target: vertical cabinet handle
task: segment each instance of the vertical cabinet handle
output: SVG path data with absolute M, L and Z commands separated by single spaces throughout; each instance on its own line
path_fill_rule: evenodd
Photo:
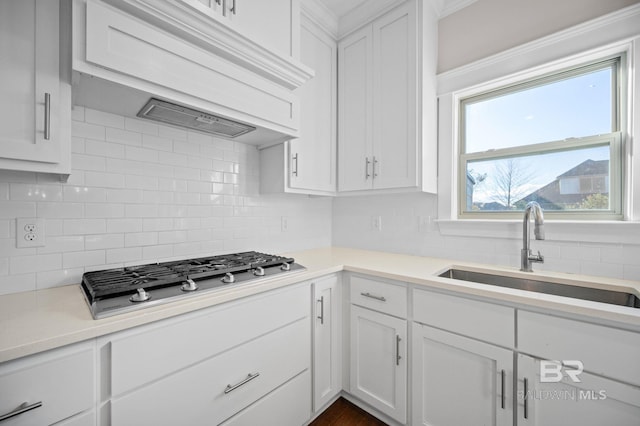
M 369 166 L 371 162 L 370 161 L 368 157 L 365 157 L 365 180 L 368 180 L 369 176 L 370 178 L 369 170 Z
M 236 15 L 237 8 L 236 5 L 236 0 L 232 0 L 232 5 L 229 10 L 233 15 Z
M 293 162 L 295 167 L 293 168 L 292 166 L 292 175 L 298 177 L 298 153 L 296 153 L 292 158 L 292 162 Z
M 29 411 L 33 410 L 42 406 L 42 402 L 40 401 L 29 405 L 27 401 L 23 403 L 14 410 L 6 414 L 0 415 L 0 422 L 7 420 L 11 418 Z
M 528 419 L 528 413 L 529 409 L 528 402 L 528 379 L 524 377 L 524 419 Z
M 320 323 L 323 324 L 324 324 L 324 298 L 322 295 L 321 298 L 316 301 L 320 303 L 320 316 L 317 316 L 317 319 L 320 319 Z
M 400 345 L 401 337 L 398 335 L 396 335 L 396 365 L 399 366 L 401 357 L 400 352 Z
M 378 163 L 378 161 L 374 155 L 373 160 L 373 165 L 372 163 L 373 172 L 373 178 L 375 179 L 378 175 L 376 171 L 376 166 Z
M 261 373 L 257 372 L 252 374 L 250 372 L 245 379 L 238 383 L 234 385 L 228 384 L 224 391 L 225 395 L 231 392 L 261 375 L 259 374 Z
M 504 409 L 505 409 L 505 398 L 506 400 L 505 393 L 505 371 L 503 368 L 501 371 L 501 408 Z
M 51 122 L 50 118 L 51 114 L 51 97 L 50 93 L 45 93 L 44 105 L 45 109 L 44 120 L 44 140 L 50 140 L 51 134 Z

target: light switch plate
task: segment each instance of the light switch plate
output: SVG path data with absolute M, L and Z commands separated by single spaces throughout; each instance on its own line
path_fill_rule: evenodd
M 44 219 L 40 218 L 16 218 L 16 245 L 18 248 L 41 247 L 45 246 L 45 234 Z

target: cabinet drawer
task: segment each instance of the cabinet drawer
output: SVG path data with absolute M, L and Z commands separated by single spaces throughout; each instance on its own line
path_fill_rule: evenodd
M 586 371 L 640 386 L 640 334 L 628 331 L 563 318 L 524 311 L 518 311 L 518 349 L 523 352 L 537 357 L 554 360 L 574 360 L 581 361 Z
M 305 318 L 251 341 L 124 396 L 111 401 L 111 419 L 114 426 L 135 424 L 141 426 L 219 424 L 310 367 L 310 322 Z
M 403 318 L 407 318 L 407 290 L 405 286 L 396 284 L 392 284 L 363 277 L 351 275 L 350 279 L 351 299 L 351 303 Z
M 93 348 L 85 345 L 78 348 L 74 347 L 48 352 L 29 358 L 6 363 L 0 366 L 0 416 L 11 412 L 24 403 L 29 405 L 41 403 L 39 407 L 3 421 L 1 425 L 44 425 L 54 423 L 91 408 L 95 402 L 95 356 Z
M 468 336 L 477 339 L 509 347 L 514 347 L 515 325 L 515 313 L 513 308 L 472 300 L 466 298 L 419 290 L 415 290 L 413 300 L 414 321 Z
M 309 286 L 303 285 L 281 291 L 271 292 L 259 295 L 237 302 L 212 308 L 202 313 L 197 313 L 159 322 L 153 325 L 138 328 L 132 333 L 127 333 L 121 338 L 112 339 L 111 348 L 112 375 L 111 379 L 112 395 L 116 396 L 127 390 L 140 386 L 217 354 L 297 320 L 309 316 Z
M 310 419 L 311 409 L 311 400 L 310 396 L 311 382 L 311 373 L 307 370 L 271 393 L 225 422 L 222 426 L 252 426 L 256 425 L 265 426 L 297 426 L 305 424 Z

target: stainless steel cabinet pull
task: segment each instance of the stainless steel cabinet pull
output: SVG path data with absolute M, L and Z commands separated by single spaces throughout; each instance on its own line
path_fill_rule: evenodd
M 236 0 L 232 0 L 232 5 L 230 9 L 229 10 L 232 14 L 236 15 L 237 8 L 236 7 Z
M 501 408 L 505 410 L 505 371 L 503 368 L 501 371 Z
M 365 156 L 365 180 L 368 180 L 369 176 L 370 178 L 369 169 L 369 164 L 371 163 L 367 156 L 366 158 Z
M 400 350 L 400 343 L 401 339 L 399 335 L 396 335 L 396 365 L 399 366 L 400 360 L 403 357 L 401 357 L 399 352 Z
M 378 175 L 376 171 L 376 166 L 378 162 L 378 161 L 374 155 L 373 159 L 373 163 L 372 167 L 373 171 L 373 178 L 375 179 Z
M 320 321 L 321 324 L 324 324 L 324 298 L 322 295 L 321 298 L 317 300 L 320 304 L 320 316 L 316 317 L 321 320 Z
M 298 153 L 297 153 L 292 157 L 293 163 L 294 161 L 295 168 L 292 168 L 292 175 L 296 176 L 297 178 L 298 174 Z
M 230 385 L 230 384 L 225 388 L 224 393 L 227 394 L 244 385 L 245 384 L 258 377 L 261 373 L 257 372 L 252 374 L 250 372 L 245 379 L 238 383 L 234 385 Z
M 18 407 L 14 410 L 10 412 L 0 416 L 0 422 L 16 416 L 29 411 L 33 410 L 42 406 L 42 402 L 40 401 L 29 405 L 27 401 L 23 403 Z
M 373 295 L 368 292 L 364 293 L 360 293 L 362 296 L 370 298 L 384 302 L 386 302 L 386 298 L 382 296 L 379 296 Z
M 524 377 L 524 419 L 528 419 L 528 379 Z
M 44 125 L 44 140 L 50 140 L 51 136 L 51 119 L 50 121 L 51 115 L 51 97 L 50 93 L 45 93 L 45 99 L 44 103 L 45 108 Z

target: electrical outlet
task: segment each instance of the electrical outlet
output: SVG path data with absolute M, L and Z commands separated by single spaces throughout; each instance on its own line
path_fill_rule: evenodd
M 16 245 L 18 248 L 41 247 L 45 246 L 45 236 L 44 219 L 38 218 L 16 218 Z

